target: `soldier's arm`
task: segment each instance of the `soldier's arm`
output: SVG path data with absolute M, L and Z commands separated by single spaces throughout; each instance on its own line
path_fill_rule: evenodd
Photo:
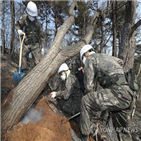
M 26 15 L 21 16 L 20 18 L 15 25 L 16 29 L 19 30 L 23 30 L 24 24 L 26 17 Z
M 75 80 L 71 77 L 69 77 L 66 81 L 65 88 L 66 89 L 56 95 L 56 97 L 61 97 L 59 98 L 67 100 L 70 96 L 74 90 L 74 85 L 73 87 L 74 81 Z
M 93 92 L 94 90 L 94 74 L 95 74 L 93 66 L 93 60 L 89 59 L 87 59 L 85 63 L 84 72 L 84 81 L 85 93 Z

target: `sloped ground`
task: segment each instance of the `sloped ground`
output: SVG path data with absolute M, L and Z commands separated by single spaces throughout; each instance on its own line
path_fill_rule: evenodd
M 72 128 L 71 125 L 78 133 L 78 125 L 74 122 L 71 123 L 71 124 L 68 122 L 66 122 L 66 118 L 61 116 L 55 115 L 50 108 L 42 98 L 38 103 L 35 108 L 38 110 L 41 106 L 43 109 L 43 113 L 42 118 L 39 122 L 35 123 L 37 124 L 29 122 L 28 124 L 22 124 L 21 121 L 18 125 L 14 126 L 14 128 L 6 134 L 6 139 L 9 141 L 28 141 L 26 140 L 33 141 L 71 141 L 71 136 L 69 132 Z
M 37 103 L 35 107 L 38 111 L 41 107 L 42 109 L 42 119 L 36 123 L 32 123 L 30 122 L 27 124 L 23 124 L 20 122 L 16 125 L 9 131 L 5 134 L 5 141 L 70 141 L 73 139 L 72 138 L 69 131 L 74 130 L 76 134 L 79 133 L 79 129 L 78 124 L 74 121 L 66 122 L 66 118 L 61 116 L 55 115 L 44 100 L 42 97 Z M 13 73 L 17 71 L 18 65 L 12 61 L 6 56 L 1 57 L 1 99 L 3 100 L 8 94 L 16 85 L 13 82 Z M 137 107 L 135 115 L 133 120 L 134 122 L 134 126 L 138 128 L 138 132 L 134 134 L 135 140 L 141 140 L 141 98 L 138 98 L 137 103 L 136 102 Z M 90 137 L 89 141 L 94 141 Z
M 35 109 L 39 111 L 42 107 L 42 116 L 41 120 L 36 123 L 32 123 L 30 122 L 27 124 L 22 124 L 22 122 L 20 122 L 16 125 L 9 131 L 5 134 L 4 139 L 6 141 L 70 141 L 73 139 L 72 138 L 69 131 L 74 130 L 76 134 L 79 133 L 79 128 L 78 124 L 74 121 L 72 120 L 68 122 L 66 117 L 60 116 L 55 114 L 50 108 L 45 101 L 44 98 L 41 98 L 36 104 Z M 10 91 L 11 90 L 16 86 L 13 81 L 13 72 L 17 72 L 18 65 L 10 60 L 7 56 L 3 56 L 1 59 L 1 96 L 2 100 L 7 96 Z M 89 141 L 93 141 L 92 137 Z
M 12 61 L 8 58 L 8 55 L 4 55 L 3 57 L 2 55 L 1 62 L 1 99 L 3 100 L 7 95 L 10 91 L 11 90 L 16 86 L 13 82 L 13 73 L 16 72 L 17 72 L 18 65 Z

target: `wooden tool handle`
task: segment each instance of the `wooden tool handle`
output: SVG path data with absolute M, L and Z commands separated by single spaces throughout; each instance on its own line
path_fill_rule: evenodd
M 21 64 L 22 54 L 22 50 L 23 42 L 25 38 L 25 33 L 23 33 L 23 37 L 22 42 L 20 37 L 19 35 L 20 43 L 20 50 L 19 63 L 19 75 L 21 71 Z

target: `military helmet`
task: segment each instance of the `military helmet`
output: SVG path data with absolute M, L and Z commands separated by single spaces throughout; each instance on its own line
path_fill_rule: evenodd
M 65 71 L 69 70 L 69 68 L 67 64 L 65 63 L 61 64 L 61 65 L 58 70 L 58 74 L 63 71 Z
M 30 1 L 31 2 L 28 2 L 26 10 L 29 15 L 34 17 L 39 15 L 38 14 L 38 13 L 36 4 L 34 2 Z
M 93 47 L 92 46 L 88 44 L 88 45 L 83 46 L 81 50 L 80 51 L 80 60 L 82 61 L 83 60 L 82 57 L 84 54 L 85 53 L 90 50 L 92 49 L 93 51 Z

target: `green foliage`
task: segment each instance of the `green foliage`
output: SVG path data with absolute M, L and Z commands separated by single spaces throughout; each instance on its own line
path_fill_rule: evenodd
M 57 33 L 59 27 L 60 29 L 60 27 L 64 22 L 66 18 L 66 16 L 68 16 L 69 11 L 68 7 L 69 1 L 51 1 L 50 3 L 49 1 L 50 9 L 50 16 L 51 16 L 53 21 L 55 24 L 55 36 Z
M 78 33 L 81 38 L 85 35 L 86 31 L 86 29 L 90 21 L 90 7 L 88 3 L 88 2 L 87 2 L 82 1 L 78 2 L 78 8 L 77 17 L 75 23 L 75 24 L 77 27 Z

